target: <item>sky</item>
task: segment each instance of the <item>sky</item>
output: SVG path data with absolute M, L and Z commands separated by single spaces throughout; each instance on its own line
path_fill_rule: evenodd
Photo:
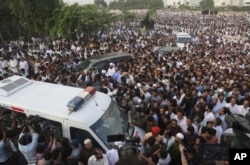
M 63 0 L 65 4 L 66 3 L 69 3 L 67 4 L 71 5 L 77 2 L 79 5 L 89 4 L 93 4 L 94 2 L 94 0 Z M 113 0 L 105 0 L 105 2 L 109 3 L 109 2 Z

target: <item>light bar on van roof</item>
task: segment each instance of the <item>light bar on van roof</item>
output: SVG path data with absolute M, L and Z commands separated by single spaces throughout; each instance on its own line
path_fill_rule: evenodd
M 96 89 L 93 87 L 88 87 L 83 90 L 85 91 L 83 91 L 76 96 L 68 102 L 67 106 L 70 112 L 71 111 L 77 111 L 81 106 L 84 102 L 88 100 L 90 96 L 94 95 L 96 93 Z

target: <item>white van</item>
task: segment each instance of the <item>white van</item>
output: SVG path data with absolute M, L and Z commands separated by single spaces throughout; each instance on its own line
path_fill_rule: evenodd
M 183 48 L 185 44 L 187 44 L 192 43 L 192 39 L 191 35 L 190 35 L 187 33 L 182 32 L 178 32 L 177 34 L 176 32 L 176 44 L 178 48 Z
M 13 76 L 0 81 L 0 109 L 9 112 L 8 110 L 19 112 L 28 116 L 39 116 L 40 122 L 44 125 L 51 125 L 56 132 L 54 133 L 60 137 L 67 137 L 69 140 L 77 138 L 80 143 L 87 138 L 92 139 L 94 145 L 102 148 L 106 151 L 111 148 L 107 138 L 108 135 L 124 135 L 128 130 L 128 123 L 125 116 L 124 118 L 117 106 L 108 95 L 96 91 L 94 87 L 88 87 L 84 89 L 37 81 L 18 76 Z M 133 127 L 132 135 L 138 135 L 142 138 L 145 132 L 138 127 Z

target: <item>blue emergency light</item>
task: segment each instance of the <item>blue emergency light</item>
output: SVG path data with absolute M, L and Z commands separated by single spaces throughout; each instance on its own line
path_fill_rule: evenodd
M 93 87 L 88 87 L 83 91 L 81 92 L 76 96 L 68 102 L 67 106 L 70 112 L 71 111 L 77 111 L 86 100 L 88 100 L 88 98 L 96 93 L 96 89 Z
M 75 97 L 71 100 L 68 102 L 67 107 L 68 107 L 70 111 L 75 111 L 81 106 L 84 101 L 84 99 L 78 96 Z

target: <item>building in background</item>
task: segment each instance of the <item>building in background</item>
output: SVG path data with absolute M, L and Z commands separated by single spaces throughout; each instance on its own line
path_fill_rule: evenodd
M 180 5 L 194 6 L 198 6 L 200 1 L 202 0 L 163 0 L 164 4 L 164 7 L 178 7 Z
M 178 7 L 180 5 L 197 6 L 198 6 L 201 0 L 163 0 L 164 4 L 164 7 Z M 217 6 L 250 6 L 250 0 L 214 0 L 214 5 Z M 75 4 L 73 3 L 78 3 L 80 5 L 90 4 L 94 4 L 94 0 L 64 0 L 64 2 L 69 4 L 70 5 Z M 110 2 L 115 1 L 113 0 L 104 0 L 109 6 Z
M 73 3 L 78 3 L 80 5 L 90 4 L 94 4 L 94 0 L 63 0 L 65 4 L 66 3 L 70 5 L 75 4 Z M 109 5 L 110 2 L 115 1 L 113 0 L 103 0 Z
M 164 4 L 164 7 L 178 7 L 180 5 L 194 6 L 198 6 L 201 0 L 163 0 Z M 217 6 L 250 6 L 250 0 L 214 0 L 214 5 Z

